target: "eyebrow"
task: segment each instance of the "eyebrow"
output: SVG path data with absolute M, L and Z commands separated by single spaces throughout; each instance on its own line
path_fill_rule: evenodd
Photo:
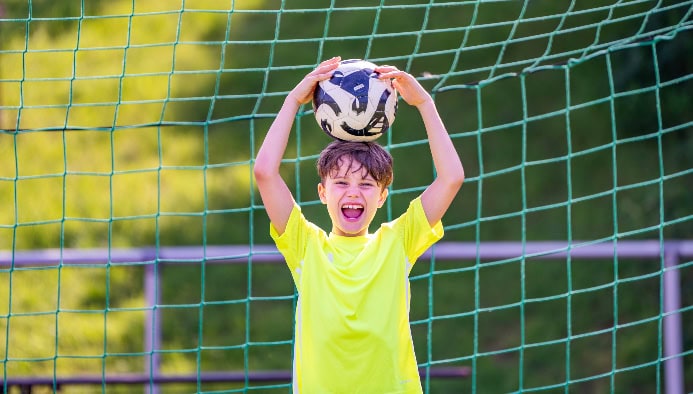
M 358 175 L 355 171 L 348 171 L 348 175 L 347 173 L 342 173 L 339 171 L 332 171 L 332 172 L 329 177 L 336 178 L 346 178 L 351 174 L 356 174 L 358 177 L 359 173 Z M 370 179 L 375 180 L 375 179 L 372 174 L 368 172 L 367 171 L 365 176 L 361 176 L 361 179 Z
M 347 174 L 341 174 L 335 171 L 329 176 L 333 179 L 344 179 L 348 177 Z M 377 182 L 377 181 L 370 173 L 366 173 L 366 175 L 361 177 L 362 180 L 371 180 L 369 181 Z

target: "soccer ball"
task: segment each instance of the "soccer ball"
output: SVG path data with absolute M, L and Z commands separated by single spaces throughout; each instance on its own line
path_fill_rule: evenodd
M 392 124 L 395 118 L 397 107 L 397 94 L 390 82 L 380 80 L 374 70 L 377 66 L 370 62 L 357 59 L 342 60 L 329 80 L 321 81 L 315 89 L 313 100 L 313 107 L 316 119 L 323 131 L 335 139 L 346 141 L 371 141 L 376 139 L 386 132 Z

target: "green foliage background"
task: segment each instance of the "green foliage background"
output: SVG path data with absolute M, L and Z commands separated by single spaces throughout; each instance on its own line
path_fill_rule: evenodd
M 621 47 L 595 57 L 579 50 L 639 34 L 643 17 L 550 38 L 547 34 L 557 29 L 557 19 L 539 17 L 566 13 L 566 6 L 556 1 L 459 3 L 425 12 L 415 0 L 391 9 L 373 1 L 350 2 L 350 11 L 316 12 L 323 7 L 307 1 L 242 1 L 229 4 L 208 0 L 181 2 L 129 1 L 18 1 L 2 1 L 0 78 L 0 170 L 0 250 L 55 248 L 131 247 L 270 243 L 267 221 L 251 179 L 252 159 L 286 92 L 320 60 L 335 55 L 394 64 L 417 75 L 432 92 L 465 165 L 468 181 L 445 219 L 446 241 L 666 239 L 692 238 L 693 132 L 691 128 L 693 47 L 690 28 L 655 44 Z M 659 358 L 660 261 L 553 261 L 531 259 L 495 264 L 473 261 L 418 263 L 412 281 L 412 328 L 419 362 L 476 367 L 475 379 L 427 381 L 431 392 L 505 392 L 550 385 L 587 378 L 570 386 L 570 392 L 655 392 L 662 376 Z M 142 372 L 148 362 L 142 339 L 146 314 L 142 266 L 113 264 L 0 269 L 0 355 L 4 377 Z M 162 372 L 290 369 L 294 290 L 288 271 L 275 265 L 161 264 L 161 299 L 158 306 L 163 330 Z M 396 217 L 434 174 L 417 112 L 400 102 L 397 122 L 384 140 L 396 160 L 393 194 L 375 221 Z M 283 170 L 306 214 L 327 229 L 329 218 L 316 200 L 314 159 L 329 139 L 320 132 L 309 112 L 298 118 Z M 672 12 L 652 15 L 647 28 L 668 27 L 691 9 L 671 1 Z M 577 5 L 562 29 L 595 24 L 608 13 L 580 13 Z M 693 266 L 682 264 L 682 305 L 693 305 Z M 165 391 L 228 390 L 238 385 L 169 386 Z M 569 59 L 550 56 L 571 51 L 578 60 L 568 70 L 553 66 Z M 693 388 L 693 358 L 686 355 L 687 390 Z M 625 15 L 647 11 L 652 4 L 632 2 Z M 691 308 L 682 313 L 685 328 L 693 324 Z M 464 35 L 457 26 L 488 26 Z M 509 25 L 522 12 L 532 23 Z M 687 330 L 683 348 L 693 350 L 693 336 Z M 568 357 L 565 343 L 569 328 L 573 336 Z M 611 2 L 599 1 L 581 7 L 594 8 Z M 63 392 L 83 392 L 84 388 L 64 387 Z M 611 377 L 612 366 L 626 369 Z

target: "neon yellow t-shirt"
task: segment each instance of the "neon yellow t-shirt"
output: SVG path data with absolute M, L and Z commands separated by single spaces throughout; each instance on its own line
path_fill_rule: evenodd
M 293 379 L 294 393 L 422 393 L 409 324 L 409 303 L 410 297 L 408 276 L 414 263 L 420 255 L 444 235 L 441 221 L 431 227 L 426 219 L 420 199 L 416 198 L 399 218 L 384 224 L 374 233 L 358 237 L 345 237 L 327 233 L 305 219 L 297 204 L 293 208 L 284 233 L 280 236 L 272 225 L 270 233 L 290 269 L 299 294 L 296 315 Z

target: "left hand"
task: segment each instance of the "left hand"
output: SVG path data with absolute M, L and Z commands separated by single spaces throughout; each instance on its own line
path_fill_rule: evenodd
M 380 74 L 378 79 L 385 80 L 391 80 L 392 85 L 399 93 L 404 100 L 406 102 L 410 105 L 417 107 L 426 102 L 432 99 L 430 95 L 416 79 L 409 73 L 399 70 L 395 66 L 383 65 L 375 68 L 375 72 Z
M 337 56 L 320 63 L 315 69 L 305 76 L 301 82 L 290 92 L 287 98 L 295 101 L 300 105 L 305 104 L 311 101 L 316 85 L 321 81 L 329 79 L 332 75 L 334 71 L 339 65 L 341 57 Z

